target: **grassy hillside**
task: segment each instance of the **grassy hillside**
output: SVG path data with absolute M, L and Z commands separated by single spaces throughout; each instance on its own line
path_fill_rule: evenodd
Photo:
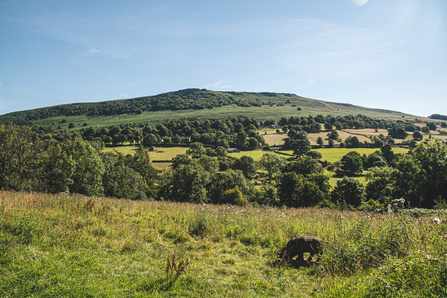
M 428 217 L 420 210 L 417 218 L 402 214 L 373 214 L 310 208 L 304 209 L 217 205 L 197 205 L 181 203 L 136 201 L 62 194 L 56 195 L 0 191 L 0 297 L 257 297 L 383 297 L 387 296 L 438 297 L 446 293 L 447 251 L 445 216 L 444 211 L 436 211 Z M 318 267 L 297 269 L 276 263 L 276 252 L 291 238 L 300 235 L 315 235 L 324 240 L 324 254 Z M 176 279 L 175 274 L 180 261 L 190 261 Z M 441 224 L 432 224 L 432 216 L 440 217 Z M 168 266 L 168 259 L 172 263 L 174 254 L 176 266 Z
M 201 89 L 188 89 L 154 96 L 94 103 L 80 103 L 16 112 L 0 116 L 0 123 L 8 123 L 12 121 L 19 124 L 32 124 L 36 126 L 50 126 L 54 129 L 60 125 L 65 128 L 69 123 L 73 123 L 77 129 L 85 124 L 98 127 L 131 123 L 148 123 L 152 125 L 160 123 L 164 120 L 196 117 L 215 118 L 244 115 L 252 117 L 258 120 L 277 119 L 283 117 L 317 115 L 355 115 L 360 114 L 372 117 L 392 118 L 415 117 L 398 112 L 378 109 L 371 109 L 349 104 L 334 103 L 306 98 L 291 94 L 272 93 L 220 92 Z

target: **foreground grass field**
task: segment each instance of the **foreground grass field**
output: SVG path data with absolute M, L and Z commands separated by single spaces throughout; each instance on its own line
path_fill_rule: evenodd
M 78 195 L 22 193 L 0 191 L 0 297 L 255 297 L 387 297 L 391 296 L 426 297 L 440 297 L 446 294 L 447 276 L 447 227 L 444 223 L 446 217 L 441 210 L 432 215 L 440 218 L 442 224 L 433 224 L 430 216 L 416 218 L 406 215 L 357 213 L 325 209 L 292 209 L 248 206 L 244 207 L 119 200 L 107 198 L 91 198 Z M 277 250 L 284 246 L 290 238 L 299 235 L 315 235 L 324 240 L 324 254 L 318 267 L 298 269 L 275 263 Z M 178 263 L 189 260 L 182 272 Z

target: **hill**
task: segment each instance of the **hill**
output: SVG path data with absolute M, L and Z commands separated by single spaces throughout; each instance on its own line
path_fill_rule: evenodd
M 50 126 L 59 123 L 73 123 L 74 127 L 84 125 L 90 126 L 94 125 L 98 127 L 131 123 L 143 123 L 158 124 L 164 119 L 173 119 L 198 117 L 215 118 L 243 115 L 252 117 L 258 120 L 275 119 L 282 117 L 316 115 L 320 114 L 345 115 L 355 115 L 360 114 L 377 118 L 392 118 L 413 117 L 415 116 L 394 111 L 379 109 L 373 109 L 342 103 L 335 103 L 301 97 L 293 94 L 263 92 L 259 93 L 247 92 L 222 92 L 203 89 L 187 89 L 158 95 L 91 103 L 76 103 L 15 112 L 0 116 L 0 123 L 6 124 L 12 122 L 23 125 L 44 126 Z

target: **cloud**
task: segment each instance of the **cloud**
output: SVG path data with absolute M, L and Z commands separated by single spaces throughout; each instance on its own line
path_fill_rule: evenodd
M 211 83 L 204 86 L 201 88 L 209 89 L 207 88 L 221 89 L 225 89 L 232 88 L 235 86 L 229 85 L 221 85 L 225 82 L 221 81 L 216 82 L 212 83 Z
M 308 78 L 308 84 L 307 82 L 306 86 L 310 86 L 312 84 L 316 81 L 313 77 L 309 77 L 311 78 Z
M 95 48 L 93 48 L 92 47 L 88 49 L 87 54 L 90 55 L 99 54 L 103 52 Z
M 0 82 L 0 86 L 2 86 L 3 82 L 1 80 Z
M 216 88 L 220 86 L 223 82 L 224 81 L 220 81 L 212 83 L 211 83 L 204 86 L 203 88 Z
M 123 97 L 128 97 L 128 95 L 123 93 L 118 94 Z
M 90 47 L 87 51 L 87 55 L 91 56 L 101 54 L 103 54 L 109 57 L 117 59 L 126 59 L 131 57 L 131 54 L 127 51 L 102 51 L 95 48 Z
M 407 58 L 400 54 L 400 49 L 404 42 L 400 37 L 390 34 L 380 33 L 360 28 L 347 28 L 333 23 L 316 20 L 302 20 L 301 30 L 296 34 L 292 34 L 278 46 L 278 56 L 282 57 L 282 62 L 285 67 L 291 70 L 308 76 L 333 79 L 338 78 L 345 79 L 365 75 L 392 68 L 405 63 Z

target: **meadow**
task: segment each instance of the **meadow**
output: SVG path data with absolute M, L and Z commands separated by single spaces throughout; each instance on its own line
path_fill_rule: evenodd
M 320 152 L 322 155 L 322 160 L 325 160 L 329 162 L 333 162 L 340 161 L 343 156 L 352 151 L 355 151 L 362 155 L 364 154 L 369 155 L 375 152 L 376 151 L 380 151 L 380 148 L 321 148 L 313 150 Z M 400 154 L 398 153 L 404 154 L 408 152 L 408 148 L 393 147 L 392 149 L 395 154 Z
M 251 297 L 438 297 L 446 296 L 447 284 L 447 216 L 443 210 L 427 212 L 411 212 L 419 217 L 400 212 L 382 214 L 308 208 L 304 209 L 176 203 L 164 202 L 120 200 L 110 198 L 63 194 L 57 195 L 0 191 L 0 296 L 5 297 Z M 291 238 L 300 235 L 319 236 L 324 242 L 324 253 L 318 266 L 295 268 L 276 262 L 277 252 Z M 435 216 L 439 218 L 440 224 L 432 223 Z
M 76 126 L 72 130 L 81 129 L 86 122 L 88 126 L 101 127 L 119 125 L 125 125 L 131 123 L 140 123 L 144 124 L 149 123 L 152 127 L 167 120 L 185 119 L 197 117 L 198 118 L 222 118 L 238 116 L 243 116 L 252 117 L 257 120 L 280 119 L 281 117 L 302 116 L 332 115 L 335 116 L 354 115 L 361 114 L 374 118 L 379 117 L 401 118 L 403 114 L 399 112 L 391 111 L 385 112 L 381 110 L 370 109 L 362 107 L 350 106 L 339 104 L 308 99 L 297 104 L 303 109 L 298 112 L 297 107 L 288 104 L 280 106 L 274 105 L 275 106 L 264 105 L 260 107 L 243 107 L 232 105 L 220 107 L 216 107 L 212 109 L 184 110 L 144 111 L 140 114 L 125 114 L 109 116 L 90 116 L 86 115 L 74 116 L 58 116 L 33 121 L 33 126 L 40 127 L 49 127 L 56 129 L 59 125 L 63 128 L 68 128 L 68 123 L 72 123 Z M 406 115 L 410 118 L 416 116 Z M 60 123 L 65 120 L 65 124 Z

